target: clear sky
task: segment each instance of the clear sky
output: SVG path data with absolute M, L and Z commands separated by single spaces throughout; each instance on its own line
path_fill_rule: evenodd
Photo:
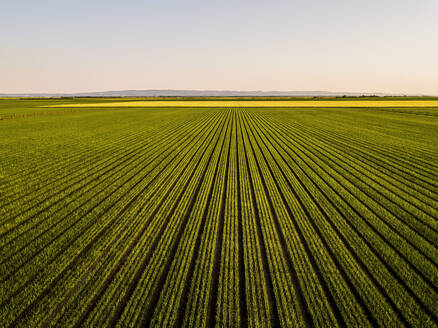
M 438 0 L 303 0 L 297 1 L 259 0 L 198 0 L 112 1 L 84 0 L 0 0 L 0 93 L 25 92 L 70 92 L 139 89 L 204 89 L 227 90 L 310 90 L 438 94 Z

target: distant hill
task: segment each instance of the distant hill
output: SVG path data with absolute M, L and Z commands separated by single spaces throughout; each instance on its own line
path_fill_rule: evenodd
M 209 97 L 236 97 L 240 96 L 259 97 L 279 96 L 283 97 L 316 96 L 328 97 L 333 96 L 387 96 L 405 96 L 405 94 L 373 93 L 338 92 L 320 91 L 242 91 L 220 90 L 183 90 L 161 89 L 151 89 L 147 90 L 126 90 L 114 91 L 92 92 L 70 93 L 0 93 L 0 97 Z M 423 96 L 419 95 L 409 94 L 408 96 Z

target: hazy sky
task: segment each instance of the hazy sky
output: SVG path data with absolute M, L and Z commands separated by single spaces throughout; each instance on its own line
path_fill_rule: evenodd
M 40 0 L 0 0 L 0 93 L 13 92 L 68 92 L 136 89 L 211 89 L 244 90 L 312 90 L 438 94 L 438 0 L 432 0 L 303 0 L 299 1 L 189 0 L 124 1 Z

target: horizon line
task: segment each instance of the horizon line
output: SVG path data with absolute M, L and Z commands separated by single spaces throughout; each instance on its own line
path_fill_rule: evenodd
M 83 91 L 71 92 L 73 91 L 55 92 L 44 91 L 38 92 L 0 92 L 0 95 L 4 96 L 9 95 L 66 95 L 89 94 L 112 93 L 135 92 L 197 92 L 206 93 L 210 92 L 227 93 L 283 93 L 281 94 L 293 93 L 297 94 L 302 93 L 308 96 L 314 94 L 323 93 L 337 95 L 376 95 L 383 96 L 381 95 L 394 96 L 438 96 L 436 95 L 421 93 L 399 92 L 388 92 L 376 91 L 372 92 L 360 91 L 339 91 L 317 90 L 261 90 L 221 89 L 182 89 L 162 88 L 164 89 L 156 88 L 152 88 L 148 89 L 115 89 L 96 91 Z

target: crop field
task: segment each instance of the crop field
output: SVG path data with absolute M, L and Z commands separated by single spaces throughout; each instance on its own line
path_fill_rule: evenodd
M 303 100 L 259 100 L 255 99 L 249 100 L 183 100 L 153 100 L 139 101 L 107 102 L 89 103 L 48 105 L 47 107 L 138 107 L 227 107 L 248 107 L 252 108 L 269 107 L 333 107 L 337 108 L 342 107 L 386 107 L 438 107 L 438 100 L 377 100 L 372 99 L 362 100 L 341 100 L 337 99 L 327 100 L 313 100 L 312 98 Z
M 322 100 L 280 100 L 300 103 L 287 108 L 271 99 L 266 106 L 251 100 L 231 100 L 221 105 L 214 100 L 206 106 L 197 105 L 202 100 L 192 100 L 182 107 L 171 102 L 164 105 L 150 106 L 155 101 L 128 99 L 0 99 L 0 327 L 438 327 L 438 100 L 372 100 Z

